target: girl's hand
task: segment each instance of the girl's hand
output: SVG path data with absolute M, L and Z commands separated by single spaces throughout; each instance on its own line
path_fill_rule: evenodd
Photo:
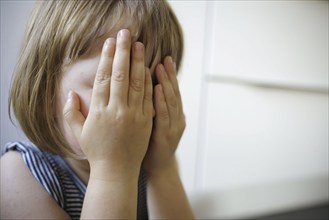
M 152 127 L 152 84 L 150 72 L 145 66 L 144 57 L 144 47 L 142 43 L 136 42 L 131 48 L 131 37 L 128 30 L 122 30 L 118 33 L 117 40 L 110 38 L 105 41 L 95 79 L 88 116 L 85 118 L 80 111 L 80 105 L 78 96 L 73 92 L 69 93 L 68 100 L 64 108 L 64 114 L 65 118 L 72 130 L 91 166 L 91 179 L 95 174 L 97 178 L 106 178 L 103 172 L 114 174 L 119 173 L 133 173 L 138 175 L 141 163 L 147 150 Z M 131 59 L 132 60 L 130 65 L 130 51 L 132 47 Z M 99 171 L 93 173 L 93 169 Z
M 149 175 L 153 174 L 173 166 L 175 163 L 175 157 L 174 155 L 179 142 L 185 128 L 185 117 L 183 112 L 182 103 L 176 73 L 176 66 L 171 57 L 166 57 L 164 61 L 164 65 L 160 64 L 156 67 L 155 73 L 159 84 L 155 86 L 154 93 L 155 116 L 153 128 L 148 150 L 143 163 L 144 168 Z

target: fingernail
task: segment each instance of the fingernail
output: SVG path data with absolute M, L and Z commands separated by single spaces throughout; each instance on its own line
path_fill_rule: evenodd
M 113 38 L 109 38 L 105 40 L 107 41 L 104 42 L 104 47 L 108 47 L 113 44 L 115 43 L 115 39 Z
M 170 57 L 169 55 L 168 60 L 172 65 L 173 63 L 173 61 L 171 56 Z
M 161 63 L 159 67 L 161 71 L 161 72 L 165 72 L 165 71 L 164 67 Z
M 143 43 L 139 42 L 135 42 L 134 45 L 134 49 L 137 51 L 143 51 L 144 50 L 144 46 Z
M 128 38 L 130 33 L 128 30 L 124 29 L 122 30 L 120 30 L 118 34 L 118 37 L 124 39 L 124 38 Z
M 71 102 L 73 98 L 73 92 L 70 90 L 68 93 L 67 98 L 67 102 Z
M 109 37 L 108 40 L 107 38 L 104 44 L 105 46 L 109 46 L 110 42 L 110 41 Z

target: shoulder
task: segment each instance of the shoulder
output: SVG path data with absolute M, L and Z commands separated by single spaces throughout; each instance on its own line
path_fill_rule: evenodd
M 56 202 L 42 187 L 32 175 L 29 169 L 24 162 L 22 157 L 18 151 L 9 151 L 0 158 L 1 166 L 1 219 L 20 219 L 25 218 L 34 219 L 38 218 L 45 219 L 50 218 L 69 219 L 68 215 Z

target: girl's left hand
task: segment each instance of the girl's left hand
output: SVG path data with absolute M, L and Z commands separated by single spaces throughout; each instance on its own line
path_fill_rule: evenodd
M 171 167 L 175 162 L 175 152 L 185 128 L 185 117 L 183 111 L 181 98 L 176 73 L 176 64 L 173 62 L 171 57 L 166 57 L 164 60 L 164 64 L 158 64 L 156 68 L 155 73 L 158 83 L 154 89 L 154 95 L 155 117 L 151 137 L 146 155 L 143 162 L 144 169 L 148 175 L 151 175 L 160 172 L 165 169 Z

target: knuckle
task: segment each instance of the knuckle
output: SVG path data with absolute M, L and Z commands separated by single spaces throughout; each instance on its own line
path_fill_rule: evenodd
M 142 53 L 133 53 L 133 61 L 137 63 L 144 63 L 144 54 Z
M 125 109 L 119 109 L 121 110 L 117 109 L 119 110 L 115 111 L 114 118 L 115 121 L 120 124 L 129 124 L 131 120 L 131 114 Z
M 65 106 L 63 110 L 63 115 L 66 121 L 69 121 L 70 120 L 72 116 L 72 112 L 70 108 L 68 107 L 70 106 Z
M 111 80 L 113 80 L 117 82 L 121 82 L 125 81 L 126 77 L 126 75 L 124 71 L 122 70 L 116 70 L 114 71 L 113 71 Z
M 152 94 L 150 93 L 146 93 L 144 96 L 144 100 L 150 103 L 154 102 L 153 101 Z
M 173 108 L 177 108 L 178 105 L 176 99 L 172 98 L 168 100 L 168 105 Z
M 158 116 L 160 120 L 168 120 L 169 118 L 169 113 L 166 111 L 163 111 L 159 112 Z
M 117 49 L 121 50 L 125 50 L 130 51 L 130 43 L 127 41 L 119 41 L 117 45 Z
M 139 79 L 132 79 L 130 85 L 131 88 L 137 92 L 142 92 L 143 90 L 143 85 L 144 83 Z
M 103 69 L 99 69 L 97 72 L 96 76 L 95 78 L 96 82 L 101 83 L 107 82 L 110 78 L 110 72 L 109 74 L 108 70 Z

